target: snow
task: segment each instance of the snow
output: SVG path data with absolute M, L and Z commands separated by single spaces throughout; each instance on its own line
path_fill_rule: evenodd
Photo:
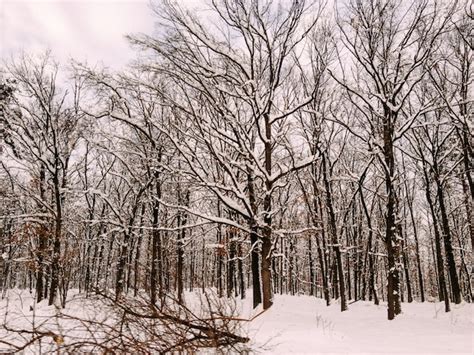
M 31 339 L 31 335 L 27 334 L 18 335 L 7 332 L 2 326 L 4 325 L 13 329 L 31 331 L 33 327 L 43 331 L 51 331 L 64 336 L 64 340 L 69 341 L 84 338 L 84 334 L 88 334 L 81 325 L 80 319 L 87 319 L 107 324 L 112 320 L 110 315 L 103 311 L 99 313 L 97 305 L 92 298 L 86 299 L 75 290 L 71 290 L 68 294 L 67 308 L 62 313 L 66 316 L 59 319 L 47 320 L 59 312 L 58 306 L 47 306 L 47 300 L 43 300 L 40 304 L 35 303 L 32 295 L 28 291 L 15 289 L 7 291 L 6 297 L 0 300 L 0 354 L 12 349 L 1 341 L 19 345 L 24 344 Z M 42 340 L 40 347 L 27 348 L 22 354 L 30 354 L 54 352 L 56 345 L 52 337 L 47 337 Z
M 376 306 L 371 302 L 359 301 L 349 305 L 349 310 L 341 313 L 339 305 L 335 303 L 328 307 L 323 300 L 307 296 L 274 295 L 274 306 L 261 314 L 261 309 L 252 310 L 251 305 L 251 290 L 245 300 L 237 305 L 242 319 L 254 319 L 249 322 L 242 321 L 243 332 L 252 339 L 250 344 L 253 351 L 266 354 L 343 354 L 351 353 L 372 354 L 473 354 L 473 305 L 465 303 L 458 305 L 452 305 L 452 312 L 444 313 L 444 304 L 428 302 L 424 303 L 402 304 L 403 313 L 391 322 L 387 320 L 386 304 Z M 3 323 L 6 308 L 9 312 L 7 319 L 9 325 L 19 328 L 31 329 L 32 313 L 36 315 L 36 324 L 41 323 L 46 315 L 53 315 L 57 310 L 53 307 L 48 307 L 45 302 L 39 303 L 34 312 L 29 309 L 33 302 L 27 291 L 8 291 L 9 298 L 0 300 L 0 310 Z M 65 314 L 110 322 L 110 316 L 99 307 L 94 307 L 94 299 L 85 299 L 75 291 L 71 291 Z M 71 336 L 78 337 L 81 333 L 75 321 L 71 319 L 59 325 L 60 334 L 64 334 L 64 341 L 68 341 Z M 0 326 L 0 340 L 12 339 Z M 195 295 L 187 293 L 186 298 L 192 303 Z M 0 344 L 0 352 L 6 349 Z M 55 348 L 52 342 L 49 349 Z M 46 339 L 43 344 L 47 348 Z
M 388 321 L 386 303 L 376 307 L 372 302 L 359 301 L 349 305 L 349 310 L 341 313 L 338 303 L 327 307 L 325 301 L 307 296 L 276 295 L 273 307 L 267 312 L 256 318 L 249 327 L 249 336 L 255 339 L 256 346 L 264 347 L 264 354 L 326 354 L 331 353 L 344 354 L 348 353 L 369 354 L 473 354 L 473 304 L 452 305 L 452 312 L 444 313 L 444 303 L 402 303 L 403 313 L 392 321 Z

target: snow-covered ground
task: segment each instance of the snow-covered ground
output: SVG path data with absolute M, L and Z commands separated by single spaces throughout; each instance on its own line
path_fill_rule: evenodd
M 349 354 L 353 353 L 364 354 L 400 353 L 409 354 L 473 354 L 473 305 L 464 303 L 458 306 L 452 304 L 452 312 L 446 314 L 442 303 L 422 303 L 402 304 L 403 313 L 392 321 L 386 320 L 386 305 L 375 306 L 370 302 L 358 302 L 351 304 L 347 312 L 340 312 L 338 303 L 326 308 L 324 301 L 306 296 L 277 296 L 272 309 L 258 317 L 251 323 L 249 334 L 261 345 L 266 343 L 267 354 L 313 354 L 322 353 Z
M 473 354 L 473 304 L 452 305 L 452 312 L 446 314 L 441 303 L 423 303 L 403 304 L 403 313 L 393 321 L 386 320 L 386 305 L 376 306 L 369 302 L 357 302 L 350 305 L 348 311 L 341 313 L 337 303 L 327 308 L 322 300 L 306 296 L 284 296 L 276 295 L 274 305 L 270 310 L 259 315 L 252 322 L 243 322 L 243 330 L 252 340 L 251 346 L 255 351 L 270 354 L 352 354 L 385 354 L 389 353 L 404 354 Z M 33 312 L 29 307 L 33 304 L 31 296 L 27 292 L 11 291 L 7 300 L 0 300 L 1 322 L 5 321 L 4 314 L 7 308 L 9 312 L 7 319 L 9 325 L 25 328 L 31 327 L 32 313 L 36 316 L 35 323 L 41 322 L 48 315 L 54 314 L 54 307 L 47 307 L 44 301 Z M 109 316 L 93 305 L 94 301 L 86 300 L 75 292 L 71 292 L 71 296 L 65 313 L 106 321 Z M 259 311 L 251 310 L 249 298 L 238 306 L 242 318 L 250 318 Z M 72 327 L 61 323 L 60 328 L 70 336 Z M 7 334 L 0 329 L 0 339 L 6 339 Z M 0 345 L 0 350 L 6 349 Z M 81 335 L 76 332 L 75 336 Z

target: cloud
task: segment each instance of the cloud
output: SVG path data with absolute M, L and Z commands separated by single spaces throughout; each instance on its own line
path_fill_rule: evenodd
M 22 50 L 33 53 L 50 48 L 55 56 L 63 62 L 72 56 L 80 60 L 87 59 L 90 63 L 101 61 L 108 66 L 121 67 L 136 56 L 124 38 L 124 34 L 141 32 L 152 33 L 154 22 L 153 12 L 149 9 L 149 2 L 145 0 L 118 1 L 114 0 L 78 1 L 52 0 L 45 1 L 35 0 L 3 0 L 0 6 L 0 44 L 1 56 L 5 58 L 15 54 Z

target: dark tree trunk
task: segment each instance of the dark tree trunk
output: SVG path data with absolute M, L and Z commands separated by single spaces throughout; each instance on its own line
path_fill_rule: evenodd
M 397 211 L 397 200 L 394 181 L 395 167 L 395 160 L 393 143 L 394 123 L 397 115 L 385 106 L 385 115 L 383 123 L 383 146 L 386 194 L 387 198 L 385 224 L 386 222 L 385 241 L 387 250 L 388 262 L 388 280 L 387 291 L 388 313 L 388 319 L 391 320 L 397 315 L 401 313 L 400 296 L 400 272 L 399 268 L 400 256 L 400 247 L 397 235 L 397 223 L 396 219 Z M 395 107 L 395 102 L 390 103 Z
M 310 291 L 310 295 L 312 296 L 316 296 L 316 292 L 315 285 L 316 284 L 314 266 L 313 256 L 312 239 L 311 234 L 308 238 L 308 251 L 309 271 Z
M 437 269 L 439 289 L 439 300 L 445 302 L 445 311 L 448 312 L 450 311 L 449 297 L 448 297 L 446 284 L 444 270 L 444 264 L 442 252 L 441 247 L 441 238 L 438 227 L 438 222 L 433 200 L 432 200 L 431 196 L 430 187 L 430 182 L 425 161 L 423 161 L 423 169 L 425 181 L 425 194 L 430 210 L 432 218 L 434 234 L 435 234 L 435 247 L 436 253 Z
M 271 307 L 273 302 L 271 268 L 272 250 L 272 197 L 271 193 L 273 188 L 273 180 L 267 178 L 265 181 L 265 195 L 263 199 L 263 206 L 264 212 L 263 219 L 264 225 L 262 229 L 261 260 L 261 271 L 262 297 L 263 309 L 267 309 Z M 264 116 L 265 136 L 264 147 L 265 169 L 268 176 L 271 176 L 272 172 L 272 126 L 269 115 L 267 112 Z
M 418 280 L 420 292 L 421 302 L 425 302 L 425 296 L 423 276 L 421 262 L 419 243 L 417 228 L 416 223 L 414 216 L 413 205 L 413 200 L 412 200 L 408 202 L 408 206 L 412 223 L 415 242 L 417 267 L 418 279 Z
M 227 296 L 228 298 L 232 297 L 232 295 L 234 290 L 235 268 L 235 260 L 236 252 L 234 236 L 235 232 L 231 229 L 228 233 L 229 256 L 229 259 L 227 263 L 228 264 L 227 269 Z
M 402 249 L 403 249 L 402 255 L 403 257 L 404 270 L 405 278 L 407 289 L 407 299 L 408 303 L 412 303 L 413 302 L 413 298 L 409 268 L 409 258 L 407 250 L 408 247 L 407 244 L 406 232 L 402 234 L 401 225 L 399 234 L 404 236 Z
M 150 300 L 152 304 L 156 304 L 157 300 L 157 295 L 161 300 L 163 290 L 162 277 L 163 267 L 162 263 L 161 238 L 161 234 L 159 230 L 160 201 L 161 197 L 161 182 L 160 184 L 158 173 L 155 173 L 155 198 L 152 205 L 152 223 L 151 260 L 150 283 Z
M 240 293 L 241 299 L 244 299 L 246 295 L 245 280 L 244 276 L 243 263 L 242 256 L 243 258 L 242 248 L 241 244 L 239 241 L 237 252 L 239 257 L 238 260 L 238 267 L 239 281 Z
M 332 199 L 332 191 L 329 180 L 326 154 L 323 153 L 322 167 L 324 183 L 326 191 L 326 202 L 328 211 L 329 223 L 329 228 L 331 235 L 331 241 L 333 245 L 333 249 L 335 253 L 336 262 L 338 285 L 340 293 L 341 301 L 341 311 L 347 310 L 347 303 L 345 291 L 345 282 L 341 251 L 338 237 L 337 232 L 336 219 L 333 206 Z
M 56 211 L 55 220 L 55 229 L 53 245 L 53 252 L 51 266 L 51 280 L 50 287 L 48 304 L 51 305 L 53 304 L 56 297 L 59 284 L 60 270 L 61 237 L 62 221 L 62 194 L 60 190 L 59 173 L 57 170 L 53 176 L 54 191 Z M 59 162 L 57 161 L 55 166 L 59 166 Z
M 252 217 L 249 222 L 250 230 L 251 254 L 251 267 L 252 279 L 253 301 L 253 307 L 256 308 L 262 301 L 262 297 L 260 279 L 260 267 L 259 263 L 260 261 L 259 250 L 259 246 L 258 229 L 254 217 Z M 252 171 L 248 167 L 247 176 L 247 181 L 249 200 L 252 210 L 253 214 L 256 215 L 257 211 L 256 198 L 254 188 L 254 176 Z
M 448 218 L 444 200 L 444 194 L 443 187 L 437 175 L 435 178 L 437 184 L 438 190 L 438 199 L 441 215 L 441 223 L 443 234 L 444 243 L 446 256 L 448 264 L 449 277 L 453 294 L 453 299 L 454 303 L 459 304 L 462 300 L 458 277 L 456 267 L 453 248 L 452 245 L 452 241 Z
M 183 278 L 184 272 L 184 245 L 186 234 L 186 229 L 183 227 L 186 225 L 188 216 L 186 212 L 180 211 L 178 212 L 177 223 L 179 228 L 178 231 L 178 236 L 176 248 L 177 248 L 176 281 L 177 297 L 179 303 L 183 303 L 184 282 Z M 177 199 L 185 205 L 183 206 L 189 206 L 190 190 L 186 190 L 184 199 L 182 202 L 180 197 Z
M 38 249 L 36 253 L 37 264 L 36 283 L 36 298 L 37 302 L 42 301 L 46 296 L 44 292 L 45 287 L 44 282 L 45 273 L 44 272 L 44 262 L 45 254 L 48 242 L 47 237 L 46 231 L 46 227 L 42 226 L 38 226 Z M 42 163 L 40 170 L 40 197 L 42 201 L 45 201 L 45 186 L 46 178 L 45 167 Z M 40 207 L 40 210 L 43 210 L 43 207 Z
M 264 231 L 264 235 L 262 239 L 261 252 L 261 266 L 262 288 L 262 296 L 263 309 L 267 309 L 271 307 L 273 303 L 272 294 L 272 290 L 271 283 L 272 285 L 271 272 L 271 249 L 272 245 L 270 237 L 271 235 L 271 231 L 268 231 L 269 228 L 265 228 Z
M 127 252 L 129 248 L 130 236 L 130 229 L 124 233 L 122 242 L 119 251 L 118 259 L 116 264 L 115 297 L 116 302 L 123 293 L 125 284 L 125 269 L 127 262 L 127 257 L 128 253 Z
M 218 247 L 216 248 L 217 270 L 216 268 L 217 276 L 216 274 L 217 288 L 218 294 L 221 299 L 223 296 L 223 275 L 224 261 L 223 263 L 224 254 L 225 250 L 224 250 L 222 234 L 222 227 L 223 226 L 219 225 L 217 231 L 217 243 Z M 219 213 L 218 211 L 219 215 L 220 217 L 220 211 Z M 219 204 L 218 207 L 220 209 Z
M 124 235 L 121 246 L 120 245 L 116 269 L 115 297 L 116 300 L 118 300 L 122 294 L 124 290 L 125 282 L 125 273 L 127 265 L 130 250 L 130 246 L 133 228 L 139 207 L 140 207 L 140 200 L 143 194 L 148 188 L 148 184 L 141 187 L 137 193 L 136 197 L 133 202 L 133 206 L 129 218 L 127 222 L 127 228 L 124 232 Z
M 142 245 L 143 235 L 144 233 L 142 228 L 139 233 L 136 248 L 134 263 L 134 283 L 133 287 L 134 291 L 134 296 L 136 297 L 138 293 L 139 285 L 140 273 L 139 266 L 139 262 L 141 254 L 141 249 Z M 140 226 L 143 226 L 143 221 L 146 208 L 146 204 L 144 203 L 143 202 L 142 206 L 140 222 Z

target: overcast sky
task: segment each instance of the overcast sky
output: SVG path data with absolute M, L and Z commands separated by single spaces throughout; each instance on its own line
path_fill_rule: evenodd
M 87 59 L 90 64 L 101 60 L 107 66 L 119 67 L 132 60 L 135 55 L 124 38 L 124 34 L 142 32 L 152 34 L 154 27 L 154 21 L 153 14 L 149 7 L 149 0 L 0 0 L 0 56 L 6 58 L 22 50 L 33 53 L 50 48 L 57 59 L 64 61 L 72 56 L 81 61 Z

